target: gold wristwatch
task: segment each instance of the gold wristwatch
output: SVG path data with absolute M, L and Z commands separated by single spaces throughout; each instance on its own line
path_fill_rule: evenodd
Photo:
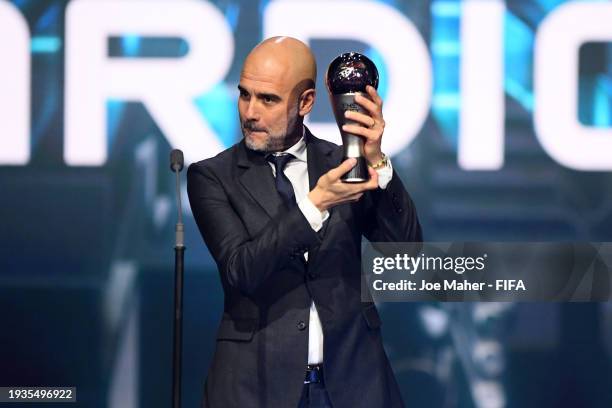
M 369 166 L 375 170 L 389 166 L 388 165 L 388 158 L 385 154 L 381 152 L 382 154 L 382 159 L 378 162 Z

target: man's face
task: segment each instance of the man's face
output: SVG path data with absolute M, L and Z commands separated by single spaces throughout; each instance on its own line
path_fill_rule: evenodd
M 298 98 L 294 91 L 288 83 L 286 70 L 273 64 L 252 62 L 247 61 L 242 72 L 238 88 L 240 93 L 238 105 L 241 128 L 247 147 L 253 150 L 264 152 L 282 151 L 295 143 L 294 137 L 301 132 L 298 111 Z

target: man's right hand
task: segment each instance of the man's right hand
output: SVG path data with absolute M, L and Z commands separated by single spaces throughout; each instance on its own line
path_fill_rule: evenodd
M 353 168 L 356 164 L 356 159 L 350 158 L 341 163 L 338 167 L 332 169 L 320 177 L 314 189 L 309 192 L 308 197 L 317 208 L 322 212 L 334 206 L 347 202 L 358 201 L 365 191 L 378 188 L 378 175 L 376 171 L 368 166 L 370 180 L 362 183 L 345 183 L 340 180 L 342 176 Z

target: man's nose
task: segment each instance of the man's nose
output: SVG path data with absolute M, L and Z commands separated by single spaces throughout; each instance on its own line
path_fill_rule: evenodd
M 247 104 L 245 113 L 247 119 L 255 121 L 259 120 L 260 117 L 259 112 L 256 101 L 252 97 Z

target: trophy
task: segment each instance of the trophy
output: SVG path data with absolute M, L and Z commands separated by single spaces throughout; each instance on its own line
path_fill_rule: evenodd
M 340 129 L 343 143 L 343 161 L 349 158 L 357 158 L 357 165 L 343 176 L 340 180 L 350 183 L 364 182 L 369 180 L 368 166 L 364 153 L 364 138 L 341 130 L 344 124 L 356 124 L 356 122 L 346 119 L 344 113 L 348 110 L 360 112 L 368 115 L 368 112 L 355 102 L 355 95 L 360 94 L 368 99 L 369 96 L 366 91 L 366 86 L 370 85 L 377 89 L 379 78 L 377 68 L 371 60 L 362 54 L 354 52 L 349 52 L 336 57 L 330 64 L 326 73 L 325 82 L 330 96 L 330 100 L 336 121 Z

